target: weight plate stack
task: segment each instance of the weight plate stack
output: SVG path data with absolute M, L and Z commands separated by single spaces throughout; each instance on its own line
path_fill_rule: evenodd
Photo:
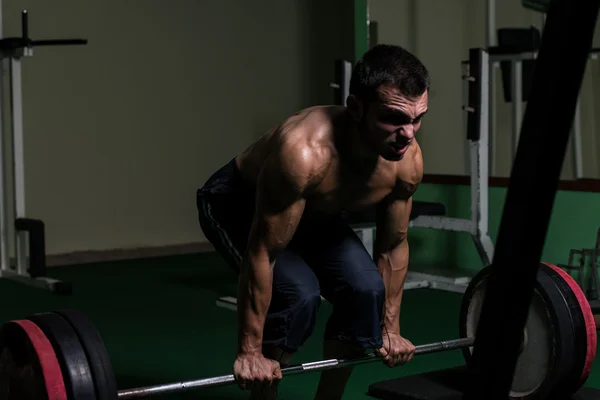
M 94 379 L 97 398 L 99 400 L 118 400 L 118 391 L 115 376 L 109 356 L 103 340 L 92 322 L 79 311 L 72 309 L 62 309 L 55 312 L 67 320 L 76 333 L 86 354 L 89 365 Z
M 549 277 L 556 287 L 556 302 L 562 301 L 569 310 L 569 315 L 572 327 L 572 337 L 574 342 L 572 358 L 572 365 L 564 371 L 560 383 L 556 385 L 554 391 L 558 396 L 567 398 L 581 388 L 589 375 L 595 357 L 597 344 L 597 333 L 592 310 L 584 293 L 574 279 L 564 271 L 555 265 L 542 263 L 541 271 Z
M 75 331 L 67 321 L 63 317 L 58 314 L 52 313 L 39 313 L 26 318 L 39 326 L 46 336 L 54 348 L 61 367 L 69 400 L 96 400 L 96 393 L 94 381 L 85 351 Z
M 574 366 L 577 342 L 574 337 L 575 327 L 573 322 L 571 309 L 564 300 L 562 291 L 546 273 L 540 270 L 529 310 L 529 314 L 524 329 L 520 353 L 518 357 L 509 398 L 525 400 L 545 399 L 564 381 L 567 373 Z M 459 334 L 463 337 L 475 337 L 477 333 L 477 326 L 487 283 L 491 270 L 491 266 L 486 266 L 472 280 L 465 293 L 462 301 L 459 319 Z M 463 348 L 464 361 L 469 365 L 473 348 Z M 507 288 L 506 297 L 510 296 L 510 289 Z

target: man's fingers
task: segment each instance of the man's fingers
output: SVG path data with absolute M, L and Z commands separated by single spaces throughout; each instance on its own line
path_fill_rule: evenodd
M 410 353 L 404 353 L 402 357 L 402 363 L 405 364 L 409 362 L 410 360 Z
M 239 378 L 237 378 L 238 387 L 242 390 L 251 390 L 256 386 L 260 384 L 262 379 L 257 379 L 257 377 L 252 374 L 248 373 L 243 373 L 245 374 L 241 374 Z
M 395 347 L 393 352 L 394 356 L 394 366 L 401 364 L 403 364 L 405 359 L 405 355 L 406 355 L 403 348 L 401 347 Z
M 387 350 L 383 347 L 379 349 L 379 355 L 384 358 L 389 354 L 388 350 Z
M 378 349 L 378 353 L 384 362 L 384 364 L 390 367 L 394 367 L 399 365 L 403 365 L 410 362 L 414 357 L 416 349 L 414 345 L 407 341 L 397 343 L 392 343 L 389 350 L 385 348 Z
M 392 365 L 393 363 L 391 359 L 388 359 L 384 358 L 383 361 L 384 365 L 389 366 L 387 367 L 391 367 L 394 365 Z
M 394 362 L 394 366 L 400 365 L 404 364 L 404 354 L 402 353 L 400 353 L 395 357 Z
M 398 340 L 392 340 L 389 345 L 389 350 L 384 347 L 378 350 L 379 354 L 383 360 L 385 365 L 392 367 L 405 364 L 409 362 L 414 358 L 416 347 L 409 341 L 400 337 Z
M 407 363 L 411 361 L 414 355 L 415 348 L 409 342 L 409 346 L 406 351 L 403 355 L 403 363 Z
M 385 357 L 383 357 L 384 361 L 384 364 L 388 366 L 389 367 L 393 367 L 396 362 L 397 356 L 395 353 L 393 348 L 387 352 L 387 353 Z
M 383 361 L 385 365 L 389 367 L 393 367 L 396 361 L 395 361 L 397 357 L 397 350 L 393 345 L 389 350 L 384 347 L 383 347 L 379 350 L 379 354 Z
M 411 344 L 410 351 L 409 353 L 407 362 L 410 362 L 414 358 L 416 350 L 416 348 L 415 346 Z
M 393 353 L 392 352 L 393 356 L 390 360 L 391 366 L 394 366 L 403 365 L 411 361 L 414 355 L 414 352 L 409 349 L 399 347 L 398 349 L 397 347 Z
M 405 351 L 402 352 L 402 362 L 404 363 L 408 362 L 411 352 L 410 353 L 410 348 L 406 348 Z
M 279 363 L 280 362 L 274 362 L 273 376 L 277 379 L 282 379 L 282 376 L 281 367 Z
M 245 374 L 241 373 L 243 374 L 237 374 L 234 376 L 237 384 L 240 389 L 242 390 L 246 390 L 246 383 Z

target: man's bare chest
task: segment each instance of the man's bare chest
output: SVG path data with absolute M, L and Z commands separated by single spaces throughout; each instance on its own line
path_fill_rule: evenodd
M 316 189 L 307 200 L 307 208 L 312 208 L 325 212 L 356 211 L 370 207 L 378 203 L 397 189 L 395 172 L 387 168 L 380 168 L 369 171 L 363 171 L 356 169 L 334 170 L 327 174 Z

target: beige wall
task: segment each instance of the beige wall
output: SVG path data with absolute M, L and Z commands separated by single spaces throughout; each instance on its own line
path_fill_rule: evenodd
M 369 18 L 379 24 L 379 42 L 397 44 L 407 47 L 422 59 L 429 69 L 432 77 L 430 112 L 423 124 L 419 139 L 424 151 L 426 172 L 433 174 L 468 174 L 464 116 L 461 107 L 463 103 L 461 60 L 467 60 L 469 47 L 486 47 L 486 2 L 479 0 L 369 0 Z M 581 103 L 581 118 L 583 138 L 584 173 L 586 177 L 600 178 L 600 165 L 597 161 L 600 151 L 600 120 L 597 112 L 600 89 L 600 61 L 590 61 L 582 88 Z M 499 89 L 496 97 L 495 154 L 497 176 L 509 176 L 512 159 L 511 125 L 512 111 L 511 104 L 505 102 Z M 518 27 L 541 26 L 541 14 L 522 8 L 520 1 L 496 1 L 496 27 Z M 563 179 L 571 179 L 573 175 L 573 160 L 570 147 L 563 172 Z M 595 45 L 600 47 L 600 27 L 596 30 Z M 497 88 L 501 88 L 500 69 L 496 72 Z
M 351 12 L 340 7 L 342 0 L 235 1 L 153 0 L 135 1 L 7 0 L 3 2 L 4 36 L 20 35 L 20 10 L 26 8 L 30 13 L 30 34 L 33 39 L 85 37 L 90 40 L 86 47 L 35 48 L 34 57 L 23 60 L 23 81 L 27 210 L 30 217 L 45 220 L 48 254 L 145 246 L 162 246 L 204 240 L 197 222 L 195 191 L 211 173 L 275 123 L 301 107 L 333 101 L 328 84 L 333 77 L 333 59 L 352 56 Z

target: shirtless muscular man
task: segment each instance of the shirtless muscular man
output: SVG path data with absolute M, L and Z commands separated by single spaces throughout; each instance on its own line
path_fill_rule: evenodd
M 275 398 L 277 385 L 282 377 L 280 367 L 289 365 L 291 358 L 313 331 L 322 296 L 332 303 L 333 311 L 326 324 L 323 351 L 324 359 L 358 357 L 367 349 L 378 351 L 384 363 L 393 366 L 411 361 L 416 347 L 401 335 L 399 315 L 409 256 L 407 234 L 413 194 L 421 181 L 423 171 L 421 151 L 415 137 L 428 106 L 429 75 L 427 69 L 413 54 L 398 46 L 378 45 L 369 50 L 354 67 L 346 106 L 317 106 L 299 111 L 271 130 L 211 176 L 196 195 L 201 228 L 218 252 L 239 275 L 238 298 L 238 346 L 233 368 L 239 387 L 251 390 L 251 398 Z M 345 219 L 346 213 L 372 206 L 377 210 L 374 254 L 372 258 Z M 315 399 L 340 399 L 352 369 L 346 368 L 323 371 Z

